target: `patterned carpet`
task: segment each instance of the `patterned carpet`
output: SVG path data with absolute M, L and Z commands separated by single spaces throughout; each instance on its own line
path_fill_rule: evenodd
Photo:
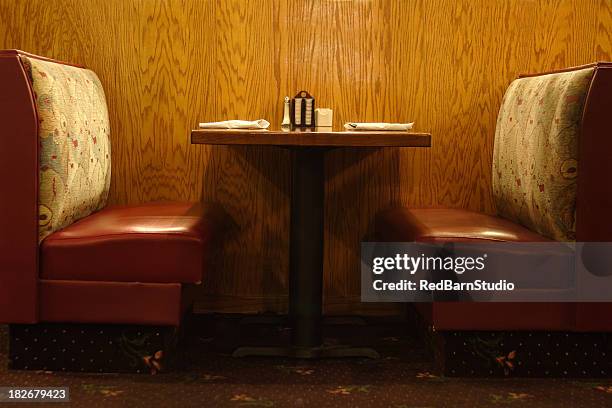
M 411 407 L 486 407 L 505 406 L 554 407 L 612 407 L 612 380 L 506 379 L 472 379 L 442 378 L 432 374 L 433 368 L 424 347 L 399 323 L 383 321 L 371 322 L 366 325 L 327 324 L 325 334 L 327 344 L 336 344 L 351 341 L 375 346 L 382 356 L 379 360 L 352 359 L 348 360 L 296 361 L 285 359 L 252 358 L 234 359 L 228 353 L 240 342 L 285 341 L 287 330 L 277 326 L 254 327 L 242 324 L 238 318 L 231 319 L 210 317 L 202 320 L 202 329 L 189 332 L 183 350 L 182 364 L 177 371 L 155 375 L 99 374 L 81 374 L 7 370 L 7 329 L 0 325 L 0 386 L 69 386 L 71 398 L 71 404 L 30 404 L 35 407 L 68 405 L 75 407 L 372 407 L 406 408 Z M 28 404 L 11 404 L 20 407 Z

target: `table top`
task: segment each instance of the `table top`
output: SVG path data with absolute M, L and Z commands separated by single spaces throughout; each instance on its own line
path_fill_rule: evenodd
M 284 131 L 280 130 L 256 130 L 200 129 L 191 131 L 191 144 L 223 145 L 259 145 L 307 147 L 431 147 L 431 133 L 419 133 L 408 131 L 355 131 L 305 130 Z

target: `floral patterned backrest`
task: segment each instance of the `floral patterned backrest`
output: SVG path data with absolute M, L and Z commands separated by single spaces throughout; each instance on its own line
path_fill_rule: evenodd
M 39 195 L 38 199 L 39 213 L 39 242 L 52 233 L 63 228 L 101 208 L 106 205 L 110 184 L 111 169 L 109 120 L 104 91 L 96 74 L 90 70 L 25 56 L 21 56 L 22 63 L 31 82 L 34 95 L 39 125 Z
M 575 241 L 575 224 L 579 136 L 585 100 L 595 68 L 586 68 L 572 71 L 530 77 L 520 78 L 511 83 L 503 99 L 497 122 L 493 160 L 493 193 L 499 215 L 518 223 L 544 236 L 560 241 Z

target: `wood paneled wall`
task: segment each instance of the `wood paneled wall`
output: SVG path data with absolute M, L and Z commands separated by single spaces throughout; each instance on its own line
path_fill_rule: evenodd
M 612 59 L 612 0 L 428 0 L 382 1 L 226 0 L 0 0 L 0 48 L 14 48 L 84 64 L 97 72 L 106 89 L 112 124 L 113 168 L 112 203 L 132 203 L 163 199 L 205 200 L 222 204 L 234 224 L 199 293 L 203 310 L 284 310 L 288 281 L 289 153 L 274 149 L 190 146 L 188 135 L 197 122 L 237 118 L 266 118 L 276 125 L 280 123 L 283 97 L 307 88 L 316 98 L 318 106 L 332 107 L 336 126 L 346 121 L 416 121 L 416 129 L 433 133 L 432 149 L 337 150 L 327 159 L 325 277 L 327 310 L 342 312 L 359 311 L 359 242 L 370 233 L 373 214 L 380 209 L 394 205 L 464 207 L 493 212 L 490 175 L 495 119 L 505 87 L 518 74 Z

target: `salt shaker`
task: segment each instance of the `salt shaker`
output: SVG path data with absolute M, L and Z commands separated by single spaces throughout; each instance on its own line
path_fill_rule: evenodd
M 290 110 L 290 98 L 287 96 L 285 96 L 284 101 L 284 107 L 283 120 L 281 126 L 283 130 L 291 127 Z

